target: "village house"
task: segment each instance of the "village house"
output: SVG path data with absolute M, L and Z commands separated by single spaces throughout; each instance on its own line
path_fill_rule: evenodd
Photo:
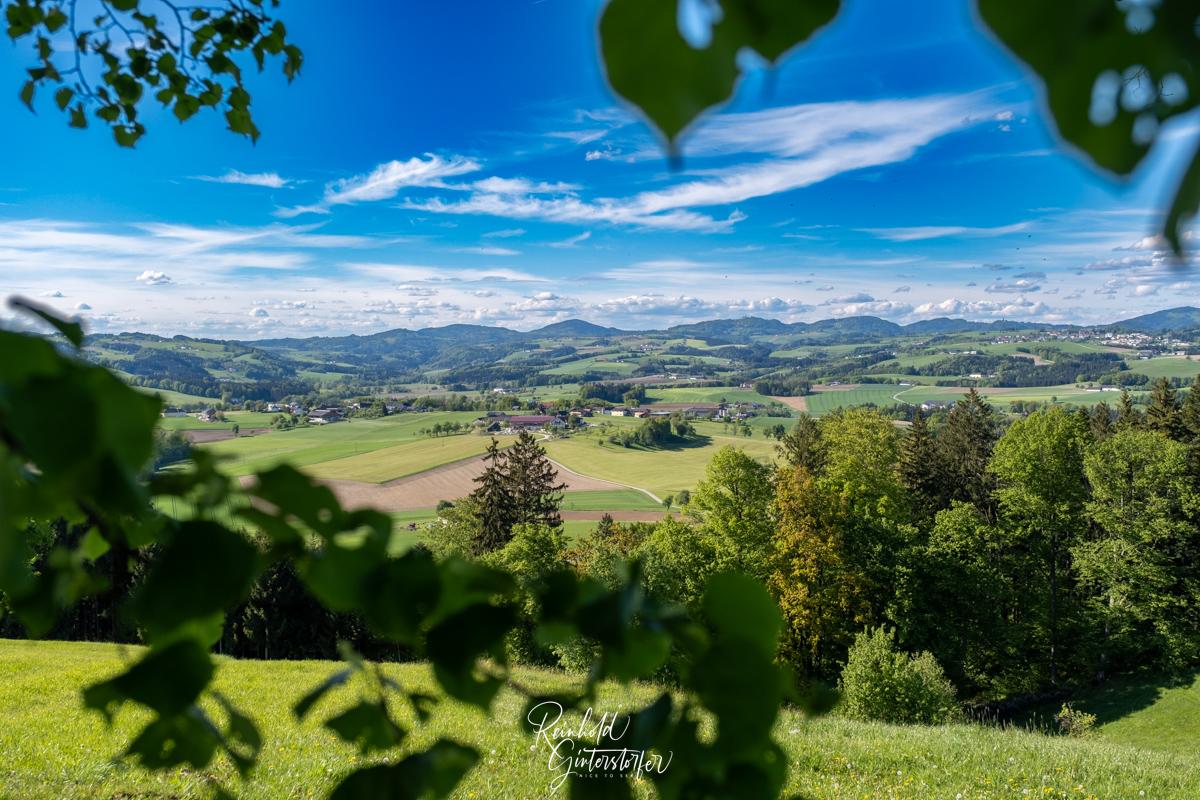
M 187 413 L 179 408 L 171 407 L 166 407 L 161 413 L 162 418 L 173 418 L 186 417 Z
M 517 430 L 541 430 L 547 423 L 554 427 L 558 428 L 565 427 L 565 422 L 558 417 L 546 415 L 528 415 L 526 416 L 513 416 L 509 418 L 509 424 L 512 429 Z

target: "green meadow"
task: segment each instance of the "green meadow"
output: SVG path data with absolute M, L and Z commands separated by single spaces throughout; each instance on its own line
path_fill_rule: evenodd
M 839 407 L 849 407 L 870 402 L 880 406 L 889 406 L 898 402 L 892 397 L 907 387 L 887 384 L 862 384 L 853 389 L 812 392 L 804 397 L 809 414 L 821 415 L 829 413 Z
M 582 436 L 552 440 L 545 443 L 548 456 L 575 472 L 649 490 L 660 498 L 684 489 L 694 490 L 697 482 L 704 478 L 707 465 L 716 451 L 727 444 L 742 448 L 751 456 L 766 461 L 774 455 L 773 443 L 761 437 L 742 438 L 715 432 L 706 427 L 703 435 L 686 444 L 653 449 L 636 446 L 628 448 L 604 441 L 600 436 Z
M 1173 378 L 1188 378 L 1195 379 L 1200 373 L 1200 362 L 1191 360 L 1188 356 L 1163 356 L 1145 360 L 1137 359 L 1131 359 L 1127 361 L 1130 371 L 1147 375 L 1154 379 L 1162 377 Z
M 253 437 L 243 437 L 202 445 L 205 449 L 226 459 L 223 469 L 228 474 L 236 476 L 246 475 L 284 463 L 297 467 L 307 467 L 401 445 L 424 445 L 413 454 L 414 463 L 425 463 L 423 467 L 401 474 L 412 474 L 456 459 L 439 460 L 438 451 L 443 449 L 448 452 L 461 445 L 441 445 L 437 443 L 461 439 L 474 439 L 486 445 L 486 437 L 474 437 L 469 434 L 432 439 L 419 435 L 419 429 L 440 423 L 453 422 L 468 425 L 479 416 L 479 412 L 452 412 L 448 413 L 406 414 L 376 419 L 353 419 L 328 425 L 303 427 L 285 431 L 276 431 Z
M 655 388 L 647 390 L 647 403 L 692 403 L 715 404 L 723 400 L 727 402 L 750 402 L 765 403 L 771 400 L 751 390 L 728 387 L 697 387 L 695 388 Z
M 628 357 L 622 359 L 622 363 L 616 363 L 616 356 L 595 358 L 591 357 L 565 363 L 553 368 L 542 370 L 542 374 L 557 375 L 578 375 L 589 371 L 614 373 L 616 375 L 625 376 L 630 375 L 639 365 Z
M 524 698 L 503 689 L 489 715 L 446 699 L 426 724 L 417 724 L 413 709 L 397 701 L 398 720 L 412 731 L 402 748 L 365 757 L 320 724 L 357 701 L 360 688 L 352 684 L 323 698 L 302 724 L 295 722 L 290 709 L 302 696 L 340 668 L 339 663 L 314 661 L 239 661 L 219 656 L 214 688 L 258 723 L 264 740 L 252 781 L 244 784 L 221 756 L 202 772 L 188 768 L 152 773 L 118 756 L 149 717 L 135 706 L 118 711 L 110 728 L 98 713 L 81 708 L 80 688 L 112 676 L 143 651 L 140 647 L 82 643 L 0 641 L 0 796 L 7 798 L 201 798 L 219 788 L 246 800 L 323 798 L 351 768 L 395 759 L 444 737 L 472 746 L 481 754 L 480 761 L 450 796 L 462 800 L 482 800 L 566 796 L 551 791 L 547 751 L 518 726 Z M 904 726 L 853 722 L 835 717 L 812 720 L 785 708 L 774 731 L 789 764 L 786 796 L 810 798 L 882 798 L 975 800 L 1008 797 L 1192 800 L 1200 796 L 1200 761 L 1195 750 L 1197 716 L 1175 718 L 1181 738 L 1160 737 L 1143 742 L 1130 734 L 1142 717 L 1164 723 L 1164 699 L 1102 725 L 1094 739 L 1070 739 L 1029 731 L 960 724 L 936 727 Z M 650 701 L 662 688 L 645 684 L 626 686 L 604 684 L 594 702 L 595 713 L 632 711 Z M 516 669 L 515 679 L 542 695 L 569 691 L 580 679 L 557 670 Z M 407 689 L 440 695 L 426 665 L 384 664 L 383 673 Z M 1195 683 L 1175 690 L 1195 703 L 1200 693 Z M 635 786 L 635 797 L 652 797 L 645 786 Z M 215 703 L 205 703 L 207 712 L 220 719 Z

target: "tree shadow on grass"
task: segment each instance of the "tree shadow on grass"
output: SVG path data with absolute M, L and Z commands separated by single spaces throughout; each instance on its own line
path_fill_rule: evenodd
M 1163 699 L 1168 690 L 1196 687 L 1200 679 L 1200 670 L 1175 677 L 1143 668 L 1134 672 L 1113 676 L 1103 684 L 1079 687 L 1067 701 L 1077 710 L 1096 715 L 1096 725 L 1104 725 L 1141 712 Z M 1062 709 L 1059 701 L 1032 707 L 1012 720 L 1016 727 L 1030 727 L 1057 730 L 1053 717 Z

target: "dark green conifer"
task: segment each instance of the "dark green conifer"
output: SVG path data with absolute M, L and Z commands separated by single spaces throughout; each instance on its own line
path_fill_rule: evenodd
M 987 468 L 991 453 L 999 435 L 995 414 L 972 387 L 961 401 L 957 402 L 948 416 L 946 424 L 935 440 L 942 498 L 946 505 L 955 500 L 971 503 L 989 520 L 995 519 L 995 504 L 992 495 L 996 487 L 996 478 Z
M 1179 407 L 1176 398 L 1176 392 L 1166 377 L 1162 377 L 1155 384 L 1146 413 L 1146 424 L 1148 428 L 1171 439 L 1182 440 L 1183 430 L 1180 421 Z
M 1098 441 L 1104 441 L 1115 433 L 1115 428 L 1112 419 L 1112 412 L 1106 402 L 1100 401 L 1094 408 L 1089 420 L 1089 424 L 1094 437 Z
M 474 479 L 479 486 L 469 495 L 478 502 L 478 515 L 479 527 L 473 543 L 474 555 L 480 555 L 503 547 L 511 537 L 511 527 L 515 524 L 514 505 L 504 467 L 505 456 L 499 449 L 499 441 L 493 437 L 483 458 L 487 465 L 482 475 Z
M 1123 430 L 1131 428 L 1140 428 L 1143 424 L 1142 414 L 1134 406 L 1131 398 L 1127 389 L 1123 391 L 1119 402 L 1117 423 L 1116 426 L 1118 430 Z
M 790 432 L 783 436 L 775 447 L 776 452 L 783 458 L 792 469 L 804 467 L 814 476 L 819 475 L 824 464 L 825 459 L 819 423 L 815 417 L 802 415 Z
M 923 515 L 932 515 L 940 506 L 940 492 L 935 445 L 924 416 L 918 411 L 907 434 L 901 443 L 899 470 L 902 485 L 913 494 L 913 507 Z
M 513 446 L 504 453 L 507 489 L 512 507 L 513 524 L 532 523 L 556 528 L 562 525 L 560 510 L 562 499 L 561 492 L 566 488 L 566 484 L 557 482 L 558 473 L 532 435 L 527 432 L 521 432 Z

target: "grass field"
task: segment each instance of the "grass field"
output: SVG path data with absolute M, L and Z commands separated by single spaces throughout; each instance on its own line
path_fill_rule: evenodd
M 753 457 L 763 460 L 773 457 L 773 443 L 758 437 L 747 438 L 727 436 L 705 428 L 705 436 L 685 446 L 655 449 L 636 447 L 626 448 L 609 443 L 600 444 L 600 437 L 575 437 L 547 442 L 546 447 L 549 456 L 575 472 L 649 490 L 661 498 L 684 489 L 694 490 L 696 483 L 704 477 L 706 468 L 713 455 L 726 444 L 742 448 Z
M 371 420 L 355 419 L 330 425 L 299 428 L 252 437 L 243 437 L 202 445 L 209 451 L 229 458 L 223 469 L 228 474 L 237 476 L 250 474 L 283 463 L 298 467 L 306 467 L 400 445 L 447 441 L 462 438 L 473 438 L 487 443 L 485 438 L 466 435 L 432 440 L 418 435 L 419 428 L 431 427 L 439 422 L 456 422 L 468 424 L 480 415 L 476 412 L 407 414 Z M 429 464 L 425 469 L 438 464 Z
M 1146 360 L 1134 359 L 1127 361 L 1131 371 L 1147 375 L 1156 379 L 1161 377 L 1174 378 L 1196 378 L 1200 371 L 1200 361 L 1194 361 L 1185 356 L 1164 356 Z
M 379 483 L 414 474 L 473 456 L 483 454 L 491 441 L 490 437 L 468 434 L 425 438 L 360 454 L 325 461 L 307 466 L 305 472 L 317 478 Z M 515 437 L 509 436 L 499 438 L 501 448 L 512 444 Z
M 631 489 L 622 490 L 573 492 L 564 494 L 562 511 L 603 511 L 626 510 L 645 510 L 654 511 L 663 510 L 662 504 L 656 502 L 642 492 Z
M 656 388 L 647 390 L 647 403 L 692 403 L 715 404 L 723 399 L 728 402 L 755 402 L 764 404 L 771 400 L 751 390 L 728 387 L 716 387 L 706 388 L 698 387 L 696 388 Z
M 610 359 L 616 357 L 600 357 L 605 360 L 598 360 L 594 357 L 569 362 L 541 371 L 542 374 L 565 375 L 578 375 L 589 371 L 602 372 L 608 372 L 623 376 L 629 375 L 637 368 L 638 364 L 626 358 L 622 358 L 622 364 Z
M 234 424 L 238 424 L 241 430 L 253 428 L 269 427 L 271 419 L 278 415 L 271 413 L 241 412 L 224 412 L 228 421 L 211 423 L 200 421 L 193 414 L 185 417 L 159 418 L 159 427 L 168 430 L 230 430 Z
M 57 798 L 208 797 L 216 786 L 247 799 L 325 797 L 344 773 L 359 765 L 393 760 L 405 750 L 363 757 L 319 724 L 358 699 L 353 685 L 324 698 L 302 725 L 294 722 L 289 708 L 302 696 L 341 667 L 334 662 L 254 662 L 219 658 L 215 687 L 258 722 L 265 741 L 253 782 L 242 785 L 231 766 L 219 758 L 204 772 L 182 769 L 156 774 L 114 759 L 148 718 L 136 708 L 122 709 L 109 729 L 97 712 L 85 712 L 80 705 L 79 688 L 110 676 L 141 653 L 141 648 L 97 644 L 0 641 L 0 754 L 0 795 L 9 798 Z M 1033 733 L 962 725 L 931 728 L 858 723 L 832 718 L 811 721 L 785 709 L 774 732 L 790 764 L 786 796 L 976 800 L 1001 797 L 1140 798 L 1191 800 L 1200 796 L 1200 765 L 1193 742 L 1182 753 L 1172 746 L 1134 747 L 1124 741 L 1115 721 L 1102 728 L 1096 741 L 1069 740 Z M 425 726 L 416 726 L 411 709 L 400 706 L 400 721 L 414 729 L 404 747 L 416 750 L 443 736 L 475 747 L 483 757 L 451 796 L 465 800 L 551 797 L 548 753 L 517 725 L 524 699 L 507 689 L 498 698 L 491 716 L 450 701 L 443 704 Z M 605 684 L 593 705 L 595 713 L 628 712 L 648 702 L 659 689 L 644 684 L 625 687 Z M 578 680 L 556 671 L 518 670 L 516 678 L 544 695 L 568 691 Z M 383 672 L 407 689 L 438 693 L 425 665 L 386 665 Z M 1124 719 L 1155 712 L 1155 705 Z M 636 796 L 649 796 L 640 786 Z
M 907 387 L 883 384 L 862 384 L 857 388 L 848 390 L 812 392 L 804 397 L 810 414 L 824 415 L 839 407 L 848 407 L 870 402 L 882 406 L 889 406 L 895 404 L 894 395 Z
M 1058 403 L 1070 403 L 1089 407 L 1103 400 L 1111 407 L 1115 407 L 1121 394 L 1113 392 L 1087 392 L 1072 385 L 1063 386 L 1016 388 L 983 388 L 978 391 L 995 407 L 1006 412 L 1010 401 L 1018 400 L 1049 402 L 1056 397 Z M 901 402 L 916 404 L 931 400 L 948 401 L 957 401 L 967 392 L 967 388 L 916 386 L 912 387 L 893 387 L 893 391 L 903 389 L 897 396 Z

